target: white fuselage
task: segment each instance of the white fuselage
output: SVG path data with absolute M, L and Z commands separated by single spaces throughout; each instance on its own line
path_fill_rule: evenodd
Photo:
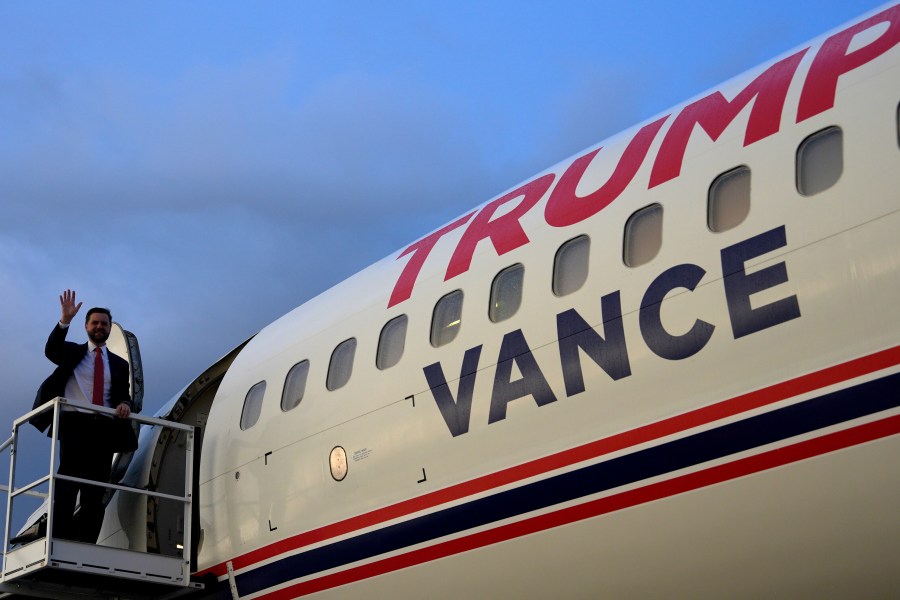
M 288 598 L 317 593 L 339 598 L 582 597 L 885 597 L 900 591 L 900 373 L 900 152 L 898 134 L 900 8 L 888 6 L 553 167 L 315 298 L 261 331 L 235 355 L 209 404 L 199 471 L 201 545 L 196 570 L 226 581 L 230 567 L 240 597 Z M 839 178 L 812 194 L 798 191 L 799 149 L 809 135 L 839 127 Z M 713 181 L 739 166 L 750 170 L 749 212 L 737 225 L 711 232 L 707 204 Z M 661 247 L 638 267 L 623 262 L 626 225 L 637 211 L 653 204 L 662 207 Z M 557 249 L 579 235 L 589 236 L 587 278 L 577 290 L 559 296 L 552 290 Z M 523 266 L 519 310 L 497 323 L 490 318 L 492 281 L 513 264 Z M 452 341 L 436 348 L 430 335 L 437 301 L 452 291 L 462 290 L 462 308 Z M 375 364 L 382 327 L 401 314 L 408 319 L 399 362 L 383 370 Z M 331 391 L 326 384 L 335 347 L 354 338 L 349 380 Z M 300 403 L 283 411 L 282 393 L 290 369 L 305 360 L 309 367 Z M 242 429 L 248 391 L 265 381 L 258 419 Z

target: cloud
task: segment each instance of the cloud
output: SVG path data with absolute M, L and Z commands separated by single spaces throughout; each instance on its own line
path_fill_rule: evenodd
M 109 305 L 117 319 L 138 335 L 145 355 L 148 394 L 159 393 L 158 405 L 221 355 L 285 312 L 510 185 L 476 151 L 473 119 L 426 85 L 398 74 L 345 73 L 320 81 L 298 95 L 291 57 L 273 53 L 229 67 L 198 64 L 162 79 L 102 70 L 64 74 L 36 73 L 3 90 L 4 122 L 17 122 L 15 134 L 0 139 L 0 193 L 7 211 L 0 225 L 5 260 L 0 261 L 0 277 L 5 289 L 17 289 L 18 318 L 26 327 L 0 326 L 1 339 L 29 338 L 38 366 L 40 349 L 58 311 L 56 296 L 70 286 L 89 304 Z M 37 385 L 36 372 L 21 378 L 1 367 L 3 377 L 23 381 L 21 394 Z
M 648 117 L 650 112 L 643 94 L 646 73 L 630 73 L 612 66 L 601 69 L 584 65 L 570 85 L 557 96 L 550 112 L 557 117 L 546 122 L 543 134 L 546 141 L 540 145 L 547 150 L 541 158 L 549 165 L 599 143 Z
M 458 200 L 456 190 L 430 188 L 435 197 L 422 200 L 429 181 L 450 179 L 450 174 L 466 173 L 458 182 L 483 180 L 471 122 L 433 91 L 410 80 L 351 73 L 322 82 L 299 101 L 291 100 L 293 83 L 287 59 L 276 58 L 223 69 L 196 67 L 171 80 L 150 82 L 114 75 L 59 79 L 52 87 L 62 90 L 56 112 L 46 112 L 41 122 L 0 143 L 0 156 L 6 166 L 0 192 L 15 208 L 0 229 L 35 220 L 48 210 L 58 210 L 63 218 L 77 218 L 79 213 L 95 208 L 143 214 L 165 211 L 221 210 L 222 206 L 247 206 L 278 219 L 288 215 L 332 219 L 339 210 L 344 219 L 382 219 L 386 209 L 420 213 L 449 202 L 464 208 L 471 200 Z M 161 89 L 177 101 L 156 104 Z M 481 187 L 460 185 L 464 192 Z

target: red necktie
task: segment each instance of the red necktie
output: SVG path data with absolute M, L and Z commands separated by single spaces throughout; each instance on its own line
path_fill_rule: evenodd
M 104 367 L 101 347 L 95 348 L 95 353 L 92 401 L 94 405 L 104 406 Z

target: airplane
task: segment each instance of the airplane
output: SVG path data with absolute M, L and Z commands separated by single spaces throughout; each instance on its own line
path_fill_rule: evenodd
M 154 491 L 186 486 L 196 500 L 189 525 L 174 500 L 115 492 L 108 506 L 100 545 L 187 558 L 200 597 L 241 598 L 762 597 L 890 597 L 900 592 L 900 131 L 900 4 L 888 4 L 535 175 L 298 307 L 225 355 L 170 400 L 155 416 L 196 428 L 193 441 L 152 424 L 141 427 L 139 450 L 113 465 L 119 484 Z

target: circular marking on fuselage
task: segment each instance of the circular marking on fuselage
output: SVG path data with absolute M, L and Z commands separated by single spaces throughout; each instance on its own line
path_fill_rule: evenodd
M 332 477 L 337 481 L 341 481 L 346 477 L 348 470 L 347 455 L 343 447 L 337 446 L 332 449 L 330 456 L 330 465 Z

